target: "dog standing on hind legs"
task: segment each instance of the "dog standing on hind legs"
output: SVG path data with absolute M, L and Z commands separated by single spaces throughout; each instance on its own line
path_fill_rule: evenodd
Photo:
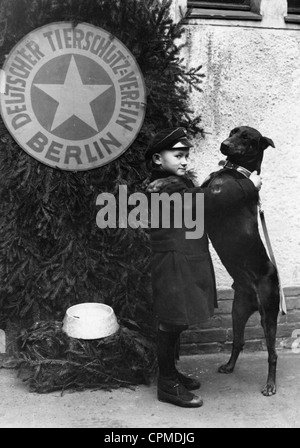
M 276 342 L 277 320 L 280 307 L 284 315 L 284 298 L 280 293 L 279 278 L 275 260 L 269 249 L 271 261 L 260 237 L 258 225 L 258 210 L 259 198 L 258 193 L 256 197 L 241 201 L 238 206 L 232 207 L 229 200 L 221 209 L 216 209 L 205 215 L 205 230 L 221 261 L 233 280 L 234 298 L 232 311 L 233 329 L 233 341 L 231 357 L 227 363 L 219 368 L 220 373 L 232 373 L 241 350 L 244 344 L 244 332 L 247 321 L 255 311 L 259 311 L 265 336 L 268 353 L 268 375 L 266 384 L 262 390 L 263 395 L 270 396 L 276 394 L 276 369 L 277 363 Z M 228 158 L 223 168 L 211 174 L 203 183 L 201 187 L 209 187 L 212 193 L 216 195 L 226 192 L 224 196 L 228 197 L 233 179 L 240 179 L 244 176 L 249 177 L 253 170 L 260 174 L 264 152 L 269 146 L 276 147 L 270 138 L 264 137 L 256 129 L 246 126 L 233 128 L 228 138 L 221 144 L 220 151 Z M 159 191 L 167 181 L 171 192 L 171 181 L 174 185 L 174 192 L 178 181 L 175 175 L 171 178 L 158 179 L 155 191 Z
M 257 199 L 242 203 L 236 208 L 228 208 L 226 212 L 216 210 L 213 215 L 205 216 L 205 224 L 207 232 L 212 244 L 225 268 L 233 279 L 234 298 L 232 311 L 233 337 L 232 353 L 228 363 L 219 368 L 219 373 L 232 373 L 241 350 L 244 344 L 244 332 L 247 321 L 254 312 L 258 310 L 260 314 L 265 336 L 268 353 L 268 376 L 266 384 L 262 390 L 262 395 L 269 396 L 276 394 L 276 370 L 277 362 L 276 343 L 277 321 L 280 303 L 279 280 L 276 267 L 270 260 L 259 234 L 257 214 L 259 197 Z M 246 126 L 241 126 L 233 129 L 227 139 L 221 143 L 220 151 L 228 157 L 223 169 L 213 173 L 204 182 L 202 186 L 210 185 L 216 194 L 226 187 L 226 181 L 233 177 L 238 179 L 249 175 L 255 170 L 260 174 L 264 150 L 270 146 L 275 147 L 272 140 L 261 135 L 256 129 Z

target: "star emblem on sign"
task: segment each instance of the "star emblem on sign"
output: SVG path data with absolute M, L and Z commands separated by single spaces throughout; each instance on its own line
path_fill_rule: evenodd
M 63 127 L 68 129 L 72 134 L 72 128 L 76 128 L 85 127 L 85 130 L 90 129 L 91 133 L 97 134 L 101 127 L 101 123 L 102 119 L 99 115 L 99 111 L 95 114 L 95 102 L 106 92 L 113 88 L 113 84 L 101 79 L 98 73 L 81 75 L 83 63 L 78 66 L 78 56 L 70 55 L 68 63 L 63 61 L 64 70 L 66 70 L 65 76 L 59 75 L 58 79 L 53 78 L 54 80 L 46 81 L 44 75 L 42 81 L 35 81 L 33 85 L 41 92 L 46 95 L 53 105 L 50 114 L 45 103 L 44 106 L 46 119 L 42 122 L 42 115 L 38 109 L 36 115 L 43 125 L 53 134 L 63 136 L 64 132 Z M 80 136 L 84 137 L 84 131 L 77 131 Z M 102 111 L 101 115 L 106 114 L 101 106 Z M 88 79 L 91 78 L 93 82 Z
M 75 116 L 83 121 L 97 131 L 98 129 L 90 104 L 95 99 L 111 87 L 111 85 L 105 85 L 83 84 L 74 56 L 72 56 L 70 62 L 64 83 L 65 84 L 36 84 L 34 85 L 58 102 L 58 106 L 52 123 L 51 130 L 54 130 L 63 123 L 73 116 Z

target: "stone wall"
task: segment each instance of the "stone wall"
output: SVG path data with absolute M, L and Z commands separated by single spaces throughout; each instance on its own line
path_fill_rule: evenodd
M 262 167 L 263 185 L 261 192 L 261 197 L 272 244 L 280 274 L 282 285 L 286 287 L 300 286 L 300 202 L 298 198 L 300 189 L 300 153 L 299 149 L 300 133 L 299 119 L 300 113 L 300 23 L 287 23 L 285 19 L 287 12 L 287 0 L 254 0 L 262 16 L 262 21 L 194 18 L 186 21 L 185 37 L 187 44 L 184 54 L 187 68 L 195 67 L 201 64 L 204 77 L 202 86 L 203 92 L 192 92 L 190 102 L 195 116 L 201 115 L 205 138 L 195 138 L 192 162 L 196 169 L 199 182 L 203 181 L 209 173 L 218 169 L 218 162 L 225 157 L 219 151 L 220 144 L 228 135 L 231 129 L 239 125 L 252 126 L 274 141 L 276 149 L 270 147 L 266 149 Z M 211 247 L 216 273 L 217 285 L 219 289 L 229 289 L 232 281 Z M 174 6 L 184 8 L 184 0 L 174 0 Z
M 181 348 L 180 353 L 184 355 L 189 355 L 205 353 L 216 353 L 230 350 L 232 345 L 232 321 L 231 314 L 233 295 L 233 290 L 218 290 L 218 309 L 216 309 L 215 314 L 210 320 L 198 326 L 193 326 L 182 334 L 181 339 Z M 298 332 L 300 337 L 300 288 L 288 287 L 284 289 L 286 299 L 288 312 L 284 316 L 280 314 L 278 317 L 277 340 L 277 348 L 291 348 L 294 342 L 295 349 L 298 346 L 296 342 Z M 260 314 L 257 312 L 250 317 L 245 329 L 245 350 L 266 350 L 265 337 L 260 321 Z
M 225 157 L 219 151 L 220 144 L 228 135 L 231 129 L 240 125 L 252 126 L 274 141 L 276 149 L 268 148 L 265 152 L 262 168 L 263 186 L 260 194 L 262 201 L 270 237 L 287 300 L 288 314 L 278 318 L 277 347 L 297 347 L 297 331 L 300 327 L 300 202 L 298 198 L 300 187 L 300 152 L 298 147 L 300 139 L 300 22 L 289 23 L 285 19 L 287 15 L 287 0 L 251 0 L 252 11 L 262 16 L 259 21 L 233 19 L 205 18 L 198 17 L 187 20 L 184 39 L 187 44 L 184 54 L 187 68 L 202 66 L 203 79 L 202 92 L 193 92 L 189 101 L 196 117 L 201 114 L 204 138 L 195 139 L 192 162 L 196 169 L 199 182 L 203 181 L 209 173 L 218 169 L 218 162 Z M 232 280 L 211 246 L 217 281 L 219 307 L 214 317 L 200 327 L 193 327 L 182 335 L 181 353 L 188 354 L 209 353 L 230 350 L 232 341 L 231 313 L 233 293 L 231 289 Z M 249 320 L 245 332 L 245 350 L 266 349 L 265 340 L 259 314 L 255 313 Z M 174 12 L 180 8 L 186 10 L 187 0 L 173 0 Z

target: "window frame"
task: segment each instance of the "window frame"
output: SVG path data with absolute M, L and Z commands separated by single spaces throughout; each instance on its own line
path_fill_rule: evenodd
M 188 6 L 213 9 L 234 9 L 249 10 L 250 6 L 251 0 L 224 0 L 225 1 L 219 0 L 187 0 L 187 6 Z M 248 4 L 243 3 L 247 1 Z
M 186 19 L 216 19 L 239 20 L 249 20 L 262 21 L 262 15 L 253 8 L 254 0 L 248 0 L 248 4 L 243 4 L 241 0 L 232 0 L 236 2 L 231 4 L 230 0 L 225 0 L 223 3 L 222 0 L 187 0 L 187 9 Z

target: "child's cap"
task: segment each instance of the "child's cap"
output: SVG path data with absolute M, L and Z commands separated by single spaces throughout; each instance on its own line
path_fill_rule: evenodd
M 193 146 L 186 136 L 186 131 L 182 126 L 177 128 L 171 128 L 163 130 L 157 133 L 154 137 L 151 143 L 147 149 L 145 153 L 145 159 L 147 160 L 151 159 L 152 155 L 166 149 L 172 149 L 189 148 Z

